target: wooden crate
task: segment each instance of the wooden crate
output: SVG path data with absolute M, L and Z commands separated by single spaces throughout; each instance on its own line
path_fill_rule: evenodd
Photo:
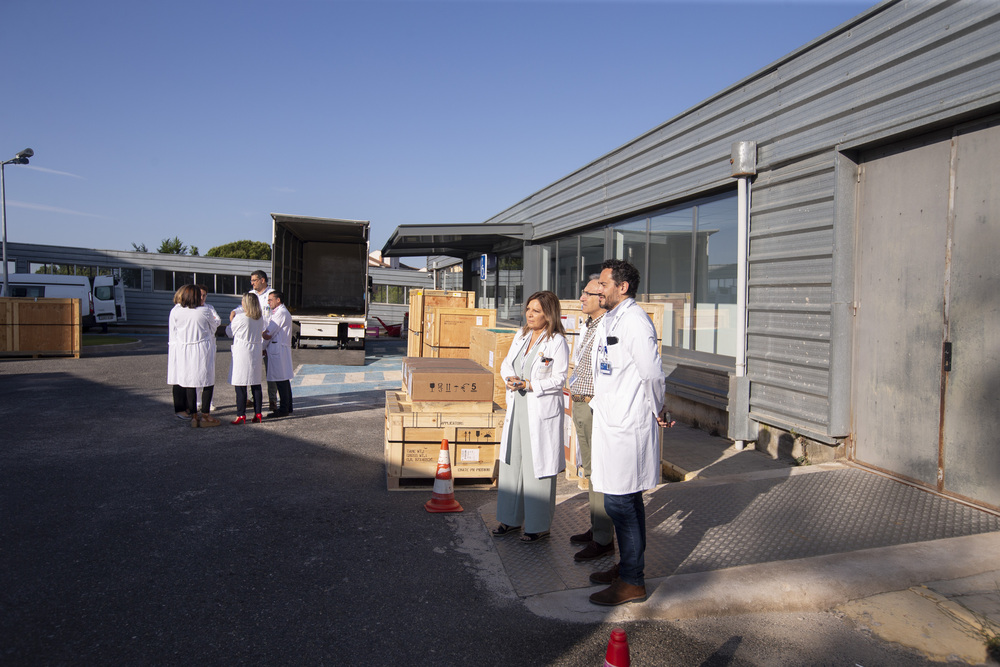
M 490 371 L 468 359 L 442 359 L 405 357 L 402 366 L 402 385 L 407 400 L 417 402 L 426 402 L 433 405 L 442 402 L 484 403 L 486 407 L 470 406 L 467 411 L 483 412 L 492 410 L 493 402 L 493 376 Z
M 0 356 L 71 356 L 79 359 L 82 346 L 82 326 L 79 300 L 60 298 L 9 298 L 0 298 Z
M 472 327 L 470 334 L 469 358 L 494 374 L 494 401 L 506 410 L 506 388 L 500 369 L 502 363 L 509 351 L 512 342 L 518 329 L 506 329 L 482 327 Z
M 499 453 L 499 445 L 505 413 L 501 411 L 484 412 L 459 412 L 454 405 L 450 406 L 452 411 L 434 411 L 424 402 L 409 402 L 402 392 L 386 391 L 384 454 L 388 488 L 399 488 L 401 479 L 434 479 L 442 439 L 448 439 L 453 479 L 492 480 Z
M 427 352 L 439 358 L 469 358 L 469 350 L 471 342 L 471 328 L 476 327 L 496 327 L 496 311 L 492 309 L 458 308 L 446 307 L 430 307 L 425 309 L 423 333 L 423 351 L 426 357 Z
M 570 355 L 572 359 L 576 345 L 585 329 L 587 316 L 582 313 L 579 300 L 560 300 L 562 323 L 567 332 L 567 339 L 570 346 Z M 654 326 L 658 342 L 663 345 L 663 331 L 665 307 L 665 303 L 636 302 L 649 316 Z
M 422 356 L 424 340 L 424 321 L 425 309 L 433 307 L 446 307 L 473 308 L 475 304 L 475 291 L 461 291 L 412 289 L 409 294 L 410 302 L 407 356 Z

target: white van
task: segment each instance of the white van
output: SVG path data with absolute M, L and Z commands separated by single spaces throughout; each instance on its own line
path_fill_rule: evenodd
M 9 274 L 9 289 L 5 291 L 9 297 L 48 298 L 75 298 L 80 300 L 82 325 L 84 329 L 99 324 L 106 328 L 107 324 L 125 320 L 124 292 L 120 277 L 116 276 L 96 276 L 93 280 L 93 289 L 89 278 L 85 276 L 77 276 L 50 274 L 15 274 Z

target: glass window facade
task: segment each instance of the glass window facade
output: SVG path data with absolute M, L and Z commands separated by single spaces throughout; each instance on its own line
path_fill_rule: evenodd
M 735 192 L 674 207 L 667 207 L 623 220 L 608 227 L 586 231 L 576 235 L 539 243 L 542 287 L 556 292 L 560 299 L 577 298 L 589 275 L 600 271 L 600 264 L 606 256 L 628 261 L 639 269 L 641 277 L 637 300 L 664 304 L 663 347 L 731 357 L 736 355 L 737 198 Z
M 371 301 L 375 303 L 398 304 L 404 304 L 408 303 L 408 299 L 409 287 L 398 285 L 385 285 L 375 284 L 373 288 Z

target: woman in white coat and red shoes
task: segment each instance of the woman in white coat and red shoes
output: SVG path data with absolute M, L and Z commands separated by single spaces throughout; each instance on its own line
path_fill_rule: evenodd
M 243 296 L 242 307 L 234 310 L 230 314 L 230 323 L 225 331 L 232 340 L 230 382 L 235 387 L 237 416 L 230 424 L 241 425 L 246 423 L 247 387 L 251 388 L 254 412 L 252 423 L 260 423 L 262 419 L 262 398 L 261 375 L 263 340 L 262 336 L 265 324 L 258 297 L 252 293 L 248 293 Z
M 187 409 L 191 414 L 191 427 L 202 427 L 219 426 L 221 422 L 209 414 L 214 389 L 216 348 L 215 333 L 221 322 L 216 312 L 201 304 L 201 293 L 196 285 L 185 285 L 181 291 L 179 307 L 171 310 L 169 320 L 169 344 L 172 354 L 168 355 L 168 384 L 176 384 L 185 388 Z M 202 413 L 197 412 L 197 387 L 202 387 Z
M 497 508 L 496 516 L 500 524 L 491 532 L 498 537 L 523 529 L 520 541 L 530 544 L 548 536 L 555 509 L 556 477 L 565 467 L 563 436 L 564 405 L 563 386 L 567 376 L 569 355 L 558 297 L 548 290 L 530 295 L 525 308 L 525 324 L 515 337 L 500 369 L 506 384 L 507 409 L 501 439 Z

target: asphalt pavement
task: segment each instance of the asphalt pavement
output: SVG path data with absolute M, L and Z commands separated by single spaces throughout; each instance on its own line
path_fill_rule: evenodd
M 996 528 L 988 527 L 949 537 L 745 564 L 724 553 L 754 551 L 723 543 L 727 526 L 752 533 L 741 521 L 758 502 L 778 502 L 783 487 L 808 497 L 810 488 L 797 480 L 869 473 L 850 469 L 794 470 L 786 466 L 732 473 L 663 487 L 649 495 L 686 552 L 672 555 L 672 568 L 652 577 L 649 601 L 597 613 L 581 603 L 593 587 L 576 587 L 571 578 L 558 591 L 520 592 L 518 568 L 487 530 L 496 492 L 460 490 L 461 514 L 431 515 L 422 509 L 428 493 L 387 491 L 382 456 L 384 390 L 397 387 L 402 344 L 377 342 L 362 370 L 341 368 L 315 355 L 297 362 L 295 416 L 258 425 L 232 426 L 234 395 L 228 384 L 228 345 L 220 340 L 215 401 L 222 427 L 195 430 L 173 416 L 166 376 L 166 338 L 146 333 L 137 345 L 85 350 L 80 360 L 55 358 L 0 360 L 0 396 L 6 417 L 0 440 L 0 664 L 35 665 L 98 664 L 601 664 L 611 627 L 626 627 L 634 665 L 933 664 L 933 653 L 898 638 L 880 638 L 880 612 L 904 609 L 903 601 L 880 602 L 878 595 L 936 593 L 933 604 L 971 605 L 970 591 L 983 588 L 982 605 L 990 605 L 989 577 L 996 568 Z M 559 515 L 567 530 L 575 526 L 584 497 L 575 480 L 561 479 Z M 719 509 L 728 520 L 698 522 L 697 500 L 750 492 L 753 499 Z M 572 552 L 554 536 L 544 545 L 553 559 Z M 735 454 L 718 458 L 720 473 Z M 883 573 L 861 577 L 879 562 Z

